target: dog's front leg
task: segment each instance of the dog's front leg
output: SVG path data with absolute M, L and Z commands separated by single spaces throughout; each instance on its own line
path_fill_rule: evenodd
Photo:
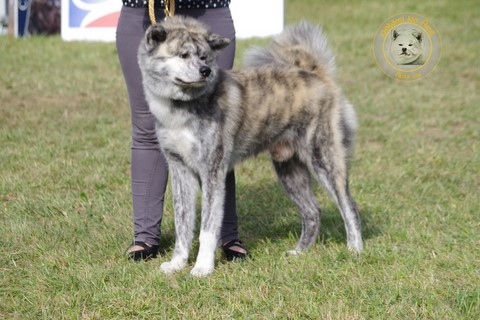
M 215 251 L 218 243 L 219 233 L 223 219 L 224 209 L 225 187 L 226 172 L 218 172 L 210 173 L 207 178 L 202 180 L 202 207 L 201 226 L 199 238 L 200 244 L 198 255 L 195 265 L 191 272 L 193 276 L 201 277 L 210 275 L 214 270 L 214 265 Z
M 198 190 L 198 183 L 195 175 L 184 165 L 175 161 L 169 161 L 169 166 L 171 177 L 172 194 L 174 207 L 176 238 L 175 247 L 171 261 L 167 262 L 161 264 L 161 269 L 166 273 L 171 273 L 182 269 L 186 266 L 193 238 L 195 219 L 195 213 L 196 193 Z

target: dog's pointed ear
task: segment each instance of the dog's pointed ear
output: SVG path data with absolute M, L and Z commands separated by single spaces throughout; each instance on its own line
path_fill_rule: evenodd
M 158 45 L 166 40 L 167 34 L 166 30 L 161 25 L 157 24 L 152 26 L 151 26 L 147 29 L 146 34 L 146 46 L 148 51 L 152 50 L 158 46 Z
M 399 34 L 395 29 L 393 30 L 392 31 L 392 37 L 394 41 L 399 35 Z
M 422 42 L 422 32 L 420 31 L 414 30 L 412 33 L 413 36 L 420 42 Z
M 217 51 L 222 49 L 226 47 L 230 42 L 231 41 L 227 38 L 222 37 L 216 34 L 212 34 L 214 33 L 210 34 L 209 34 L 207 38 L 207 41 L 209 45 L 212 50 Z

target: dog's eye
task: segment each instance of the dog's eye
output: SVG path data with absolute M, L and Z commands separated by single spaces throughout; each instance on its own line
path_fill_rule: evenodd
M 206 55 L 200 55 L 199 59 L 200 57 L 200 60 L 205 61 L 207 59 Z
M 403 44 L 398 44 L 399 46 L 403 46 Z
M 409 44 L 409 46 L 413 46 L 413 44 Z
M 189 53 L 187 52 L 185 53 L 180 53 L 179 56 L 180 58 L 185 59 L 189 57 Z

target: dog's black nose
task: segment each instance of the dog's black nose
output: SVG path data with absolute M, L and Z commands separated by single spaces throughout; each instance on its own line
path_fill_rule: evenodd
M 402 47 L 402 52 L 406 52 L 407 50 L 408 49 L 404 47 L 403 49 Z
M 206 78 L 211 74 L 211 69 L 207 66 L 201 66 L 199 70 L 201 75 Z

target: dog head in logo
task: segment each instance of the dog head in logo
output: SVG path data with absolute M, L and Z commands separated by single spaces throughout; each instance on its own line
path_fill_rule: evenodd
M 397 65 L 419 65 L 424 64 L 423 53 L 423 37 L 422 32 L 415 29 L 404 29 L 402 30 L 394 29 L 391 34 L 392 36 L 392 41 L 390 49 L 391 56 L 394 61 Z

